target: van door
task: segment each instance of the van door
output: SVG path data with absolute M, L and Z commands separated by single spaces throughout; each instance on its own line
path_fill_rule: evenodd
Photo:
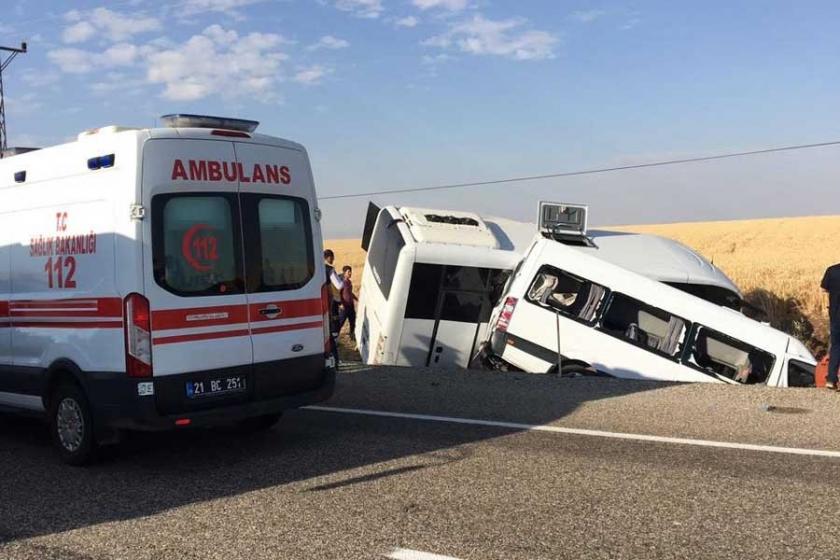
M 177 139 L 155 139 L 147 142 L 144 147 L 142 201 L 152 216 L 143 220 L 145 295 L 149 301 L 152 318 L 153 370 L 158 381 L 156 397 L 160 412 L 172 413 L 201 407 L 202 398 L 213 392 L 212 402 L 218 404 L 223 391 L 229 400 L 245 400 L 249 396 L 252 355 L 247 306 L 235 153 L 232 142 Z
M 463 291 L 444 290 L 441 295 L 437 327 L 432 342 L 429 355 L 429 366 L 451 366 L 468 367 L 478 337 L 482 315 L 489 315 L 490 307 L 484 303 L 486 299 L 482 294 Z
M 507 271 L 465 266 L 414 263 L 400 345 L 402 357 L 408 365 L 447 366 L 467 367 L 486 328 L 493 305 L 493 298 L 497 296 L 501 287 L 496 286 L 507 278 Z M 422 361 L 418 360 L 422 350 Z
M 240 195 L 244 233 L 248 307 L 252 341 L 256 390 L 261 399 L 314 389 L 322 383 L 324 368 L 324 330 L 321 290 L 325 277 L 320 252 L 322 244 L 315 216 L 316 200 L 307 156 L 302 150 L 247 143 L 236 143 L 235 147 L 241 182 Z

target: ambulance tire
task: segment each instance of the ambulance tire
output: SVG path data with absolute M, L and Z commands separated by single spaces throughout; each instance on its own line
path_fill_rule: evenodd
M 82 389 L 77 385 L 70 382 L 63 382 L 53 392 L 50 401 L 50 409 L 49 416 L 51 436 L 63 462 L 76 466 L 88 464 L 96 459 L 98 451 L 90 405 Z
M 276 425 L 282 416 L 282 413 L 275 413 L 247 418 L 241 421 L 236 424 L 236 432 L 243 434 L 254 434 L 268 431 Z

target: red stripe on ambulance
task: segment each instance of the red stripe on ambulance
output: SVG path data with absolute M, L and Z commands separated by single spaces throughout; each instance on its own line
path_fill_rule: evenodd
M 314 322 L 280 325 L 268 327 L 263 327 L 252 329 L 252 334 L 256 335 L 290 331 L 314 328 L 323 328 L 323 321 L 314 321 Z
M 322 312 L 320 298 L 308 299 L 246 305 L 234 305 L 176 309 L 156 310 L 152 312 L 152 331 L 183 329 L 199 327 L 245 324 L 249 322 L 249 314 L 252 322 L 305 317 L 312 316 L 320 316 Z M 267 314 L 260 312 L 266 310 L 272 311 Z
M 13 321 L 12 326 L 16 328 L 38 328 L 61 329 L 120 329 L 124 326 L 122 321 L 78 321 L 74 322 L 49 320 L 51 321 L 39 321 L 35 322 L 29 321 Z
M 230 305 L 226 306 L 159 310 L 152 311 L 152 330 L 167 330 L 208 326 L 248 323 L 247 309 L 246 305 Z
M 313 322 L 279 325 L 268 327 L 264 327 L 253 329 L 241 329 L 168 336 L 156 337 L 152 340 L 154 345 L 163 345 L 177 343 L 193 342 L 207 340 L 263 334 L 318 328 L 322 328 L 324 322 L 320 321 L 313 321 Z
M 0 302 L 0 327 L 37 328 L 78 328 L 82 329 L 99 328 L 122 328 L 122 298 L 87 298 L 85 299 L 36 300 L 5 301 Z M 86 319 L 103 319 L 98 321 L 91 321 Z
M 122 298 L 95 298 L 97 299 L 59 300 L 25 300 L 9 302 L 10 314 L 16 324 L 15 318 L 20 317 L 34 318 L 38 317 L 69 318 L 86 317 L 109 318 L 123 318 Z
M 321 316 L 323 312 L 320 297 L 311 299 L 270 302 L 254 304 L 250 304 L 250 314 L 252 322 L 295 318 L 313 316 Z M 272 312 L 266 314 L 265 312 L 276 309 L 276 313 Z
M 249 336 L 251 332 L 247 329 L 239 329 L 237 330 L 212 332 L 191 334 L 160 337 L 156 337 L 152 340 L 154 345 L 161 345 L 177 343 L 191 342 L 215 339 L 236 337 Z

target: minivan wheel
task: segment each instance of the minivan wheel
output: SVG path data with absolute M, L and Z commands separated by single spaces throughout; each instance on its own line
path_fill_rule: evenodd
M 88 402 L 82 390 L 74 384 L 63 384 L 56 389 L 51 399 L 50 418 L 51 435 L 62 460 L 66 463 L 73 465 L 82 465 L 94 460 L 97 449 L 91 412 Z
M 247 418 L 241 421 L 236 424 L 236 431 L 243 434 L 256 433 L 267 431 L 274 427 L 280 419 L 283 413 L 275 413 Z
M 598 376 L 597 371 L 590 366 L 580 363 L 572 363 L 567 365 L 563 365 L 561 372 L 561 377 L 583 377 Z M 556 365 L 553 372 L 556 373 Z

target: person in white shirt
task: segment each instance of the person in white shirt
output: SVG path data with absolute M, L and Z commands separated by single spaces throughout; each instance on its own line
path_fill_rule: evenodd
M 336 273 L 334 266 L 335 255 L 331 249 L 327 249 L 323 252 L 326 274 L 326 280 L 330 287 L 330 330 L 332 342 L 332 351 L 335 362 L 337 368 L 339 359 L 338 350 L 339 310 L 340 300 L 340 293 L 344 286 L 344 282 L 342 277 Z

